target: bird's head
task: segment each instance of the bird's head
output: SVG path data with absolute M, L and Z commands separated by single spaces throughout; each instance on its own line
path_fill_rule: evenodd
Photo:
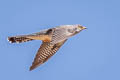
M 82 26 L 78 24 L 76 25 L 71 25 L 71 27 L 69 27 L 68 32 L 73 33 L 73 35 L 76 34 L 85 29 L 87 29 L 87 28 Z
M 85 29 L 87 29 L 87 28 L 78 24 L 79 25 L 75 25 L 76 29 L 76 32 L 79 32 Z

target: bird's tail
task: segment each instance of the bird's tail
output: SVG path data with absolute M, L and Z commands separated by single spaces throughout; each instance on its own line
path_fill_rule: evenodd
M 20 43 L 30 41 L 35 40 L 33 39 L 28 38 L 25 36 L 14 36 L 12 37 L 8 37 L 8 41 L 11 43 Z
M 16 36 L 8 37 L 8 41 L 11 43 L 20 43 L 34 40 L 41 40 L 45 42 L 50 42 L 51 40 L 51 33 L 53 32 L 52 29 L 48 29 L 50 30 L 44 30 L 39 32 L 26 35 Z

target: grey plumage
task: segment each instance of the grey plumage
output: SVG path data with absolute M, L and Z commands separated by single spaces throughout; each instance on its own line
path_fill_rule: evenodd
M 42 40 L 42 44 L 39 49 L 33 62 L 31 68 L 30 66 L 30 70 L 32 70 L 45 62 L 53 55 L 58 51 L 61 46 L 65 43 L 67 39 L 78 33 L 84 29 L 86 29 L 86 28 L 80 25 L 63 25 L 61 26 L 60 26 L 44 30 L 43 30 L 39 32 L 27 35 L 18 36 L 8 37 L 8 40 L 12 43 L 19 43 L 35 40 Z

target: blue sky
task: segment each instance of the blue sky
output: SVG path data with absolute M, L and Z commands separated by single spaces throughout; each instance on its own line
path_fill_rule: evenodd
M 36 80 L 92 80 L 120 80 L 120 24 L 120 1 L 118 0 L 1 0 L 0 3 L 0 47 L 1 45 L 0 54 L 0 80 Z M 66 24 L 80 24 L 87 27 L 88 29 L 83 31 L 79 34 L 69 39 L 53 57 L 47 61 L 47 62 L 36 69 L 32 71 L 29 71 L 29 68 L 31 65 L 35 55 L 39 47 L 40 47 L 41 41 L 35 41 L 19 44 L 11 44 L 7 42 L 6 37 L 10 36 L 33 33 L 34 32 L 38 32 L 43 29 L 49 28 L 61 25 L 65 25 Z

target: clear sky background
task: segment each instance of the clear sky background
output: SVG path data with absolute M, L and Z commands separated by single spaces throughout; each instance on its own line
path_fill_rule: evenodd
M 0 52 L 0 80 L 120 80 L 120 0 L 0 0 L 0 47 L 1 45 Z M 61 25 L 65 25 L 66 24 L 80 24 L 87 27 L 88 29 L 83 31 L 75 36 L 69 39 L 54 56 L 47 61 L 47 62 L 36 69 L 32 71 L 29 71 L 29 68 L 31 65 L 38 49 L 40 47 L 41 41 L 34 41 L 25 43 L 17 44 L 11 44 L 7 41 L 7 37 L 10 36 L 33 33 L 34 32 L 38 32 L 43 29 L 49 28 Z

